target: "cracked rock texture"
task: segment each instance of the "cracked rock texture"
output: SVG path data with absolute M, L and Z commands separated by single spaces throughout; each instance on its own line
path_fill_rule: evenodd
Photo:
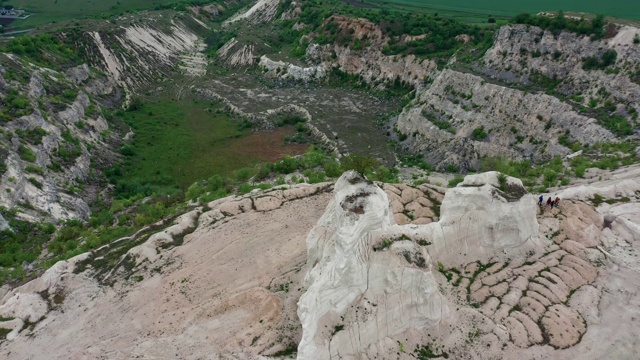
M 0 308 L 0 327 L 8 330 L 7 339 L 0 343 L 0 356 L 38 359 L 155 357 L 171 355 L 188 358 L 266 359 L 282 351 L 297 350 L 298 359 L 324 359 L 342 357 L 350 359 L 392 358 L 411 359 L 428 345 L 432 352 L 453 359 L 538 359 L 542 358 L 633 359 L 640 349 L 637 339 L 640 332 L 639 272 L 640 208 L 635 194 L 625 202 L 605 203 L 596 208 L 583 200 L 591 190 L 615 187 L 629 196 L 638 166 L 607 173 L 602 181 L 586 180 L 579 192 L 563 189 L 561 208 L 539 208 L 532 196 L 521 192 L 519 179 L 508 178 L 501 184 L 495 172 L 468 176 L 458 187 L 446 190 L 430 185 L 374 184 L 353 173 L 347 173 L 335 184 L 285 186 L 217 200 L 172 219 L 141 229 L 137 234 L 56 265 L 40 277 L 16 289 L 3 289 Z M 400 214 L 409 220 L 405 225 L 395 223 Z
M 386 346 L 385 338 L 400 334 L 411 328 L 419 330 L 435 324 L 448 313 L 448 309 L 437 290 L 437 284 L 431 272 L 424 270 L 426 253 L 416 244 L 410 241 L 396 242 L 386 252 L 373 252 L 371 245 L 372 233 L 387 229 L 393 222 L 386 194 L 379 188 L 352 171 L 342 176 L 335 185 L 333 199 L 329 204 L 323 216 L 307 238 L 307 262 L 314 265 L 305 277 L 306 291 L 298 303 L 298 316 L 302 324 L 303 335 L 298 348 L 298 359 L 327 359 L 336 356 L 361 356 L 366 353 L 375 356 Z M 413 265 L 405 259 L 404 253 L 413 253 L 422 260 Z

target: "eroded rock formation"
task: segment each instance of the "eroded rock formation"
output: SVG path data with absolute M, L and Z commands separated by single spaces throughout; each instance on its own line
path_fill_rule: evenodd
M 560 208 L 539 208 L 531 196 L 523 192 L 519 180 L 488 173 L 471 176 L 442 196 L 440 187 L 374 184 L 350 172 L 333 184 L 287 186 L 214 201 L 203 207 L 197 207 L 179 217 L 153 225 L 98 250 L 55 265 L 41 277 L 4 294 L 0 303 L 1 328 L 10 330 L 6 341 L 0 343 L 0 354 L 33 358 L 157 356 L 171 354 L 189 358 L 213 356 L 237 359 L 257 359 L 298 350 L 299 359 L 325 359 L 338 356 L 352 359 L 387 358 L 410 359 L 425 353 L 464 359 L 471 352 L 481 358 L 527 359 L 556 357 L 599 358 L 608 354 L 622 359 L 637 348 L 638 325 L 630 319 L 640 314 L 640 306 L 632 295 L 640 289 L 634 279 L 640 269 L 637 258 L 640 214 L 637 196 L 596 208 L 565 190 Z M 606 189 L 620 181 L 628 191 L 635 169 L 626 169 L 600 182 L 585 183 L 583 189 Z M 394 219 L 409 221 L 399 226 Z M 72 345 L 63 339 L 76 338 Z
M 334 189 L 335 194 L 325 213 L 307 239 L 308 256 L 307 263 L 313 266 L 304 279 L 307 290 L 298 303 L 298 315 L 302 324 L 303 334 L 298 350 L 298 359 L 327 359 L 336 356 L 374 356 L 380 353 L 379 347 L 385 348 L 384 338 L 398 335 L 411 328 L 421 329 L 435 324 L 449 312 L 437 289 L 437 284 L 432 274 L 424 269 L 429 261 L 425 259 L 426 253 L 419 245 L 410 241 L 397 241 L 386 252 L 374 252 L 372 246 L 373 234 L 386 230 L 394 223 L 386 194 L 378 187 L 353 171 L 345 174 L 337 182 Z

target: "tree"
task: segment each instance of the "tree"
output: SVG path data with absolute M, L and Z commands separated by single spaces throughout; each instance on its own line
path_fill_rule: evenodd
M 362 174 L 374 168 L 378 165 L 378 161 L 373 158 L 368 156 L 354 155 L 348 155 L 341 159 L 342 166 L 345 171 L 350 170 L 354 170 Z

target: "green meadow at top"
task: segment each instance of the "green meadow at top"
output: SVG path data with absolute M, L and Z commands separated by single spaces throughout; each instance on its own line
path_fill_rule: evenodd
M 439 12 L 443 15 L 447 15 L 471 22 L 483 19 L 490 15 L 501 17 L 511 17 L 517 14 L 526 12 L 533 13 L 563 10 L 564 12 L 600 14 L 613 17 L 635 20 L 640 20 L 640 1 L 628 0 L 589 1 L 579 0 L 475 0 L 471 1 L 467 0 L 365 0 L 365 3 L 396 10 L 431 12 Z
M 630 0 L 589 1 L 579 0 L 537 0 L 533 1 L 495 0 L 384 0 L 352 0 L 344 1 L 357 6 L 373 6 L 394 11 L 402 11 L 436 13 L 454 18 L 469 23 L 486 23 L 489 17 L 506 19 L 520 13 L 537 13 L 543 11 L 555 11 L 562 10 L 566 13 L 582 13 L 601 14 L 612 17 L 640 21 L 640 1 Z M 217 1 L 189 0 L 4 0 L 0 0 L 1 4 L 10 4 L 34 14 L 26 20 L 20 20 L 12 25 L 17 29 L 25 29 L 53 22 L 89 17 L 118 15 L 127 12 L 152 9 L 180 4 L 196 4 L 213 3 Z

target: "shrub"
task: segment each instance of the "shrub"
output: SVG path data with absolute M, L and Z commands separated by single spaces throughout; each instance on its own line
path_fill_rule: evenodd
M 501 191 L 506 191 L 507 185 L 507 177 L 505 174 L 501 173 L 498 174 L 498 179 L 499 187 Z
M 18 152 L 22 160 L 30 162 L 33 162 L 37 160 L 35 153 L 28 147 L 22 144 L 20 144 L 18 148 Z
M 295 171 L 298 167 L 298 162 L 293 158 L 289 156 L 288 156 L 283 159 L 275 163 L 273 169 L 275 171 L 282 174 L 289 174 Z
M 243 169 L 239 169 L 236 173 L 236 180 L 239 182 L 245 182 L 251 178 L 253 173 L 253 169 L 247 168 L 241 168 Z
M 272 170 L 273 166 L 270 164 L 263 164 L 259 169 L 257 173 L 254 178 L 257 180 L 255 181 L 260 181 L 266 179 L 270 174 Z
M 295 125 L 306 121 L 306 119 L 298 115 L 294 114 L 287 114 L 282 117 L 275 122 L 277 126 Z
M 583 64 L 582 68 L 587 71 L 590 70 L 602 70 L 610 66 L 615 64 L 617 57 L 617 52 L 612 49 L 605 51 L 602 55 L 600 59 L 594 56 L 587 57 L 583 59 Z
M 383 182 L 394 182 L 397 180 L 395 172 L 384 166 L 378 166 L 380 167 L 376 168 L 375 172 L 371 174 L 369 178 L 373 180 L 375 180 Z
M 339 177 L 342 173 L 342 169 L 339 162 L 338 162 L 334 160 L 330 160 L 332 161 L 327 161 L 323 164 L 323 168 L 327 176 L 332 177 L 332 178 Z
M 626 118 L 620 115 L 612 115 L 610 116 L 602 116 L 598 118 L 599 121 L 602 126 L 608 129 L 617 135 L 629 135 L 633 134 L 634 127 L 628 122 Z
M 364 174 L 372 170 L 376 166 L 378 165 L 378 161 L 373 158 L 368 156 L 354 155 L 348 155 L 341 159 L 343 170 L 354 170 L 360 173 L 360 174 Z
M 488 135 L 484 130 L 484 125 L 473 130 L 472 135 L 472 137 L 476 140 L 484 140 Z
M 130 145 L 125 145 L 121 148 L 120 152 L 122 155 L 130 157 L 136 155 L 136 152 L 134 147 Z
M 464 178 L 460 176 L 456 176 L 448 182 L 448 187 L 452 188 L 453 187 L 457 186 L 460 183 L 464 181 Z
M 137 97 L 133 99 L 129 105 L 126 110 L 129 112 L 131 112 L 139 110 L 144 106 L 144 104 L 140 98 Z
M 244 194 L 248 193 L 254 189 L 254 187 L 250 184 L 246 183 L 242 183 L 238 188 L 238 193 L 243 194 Z

